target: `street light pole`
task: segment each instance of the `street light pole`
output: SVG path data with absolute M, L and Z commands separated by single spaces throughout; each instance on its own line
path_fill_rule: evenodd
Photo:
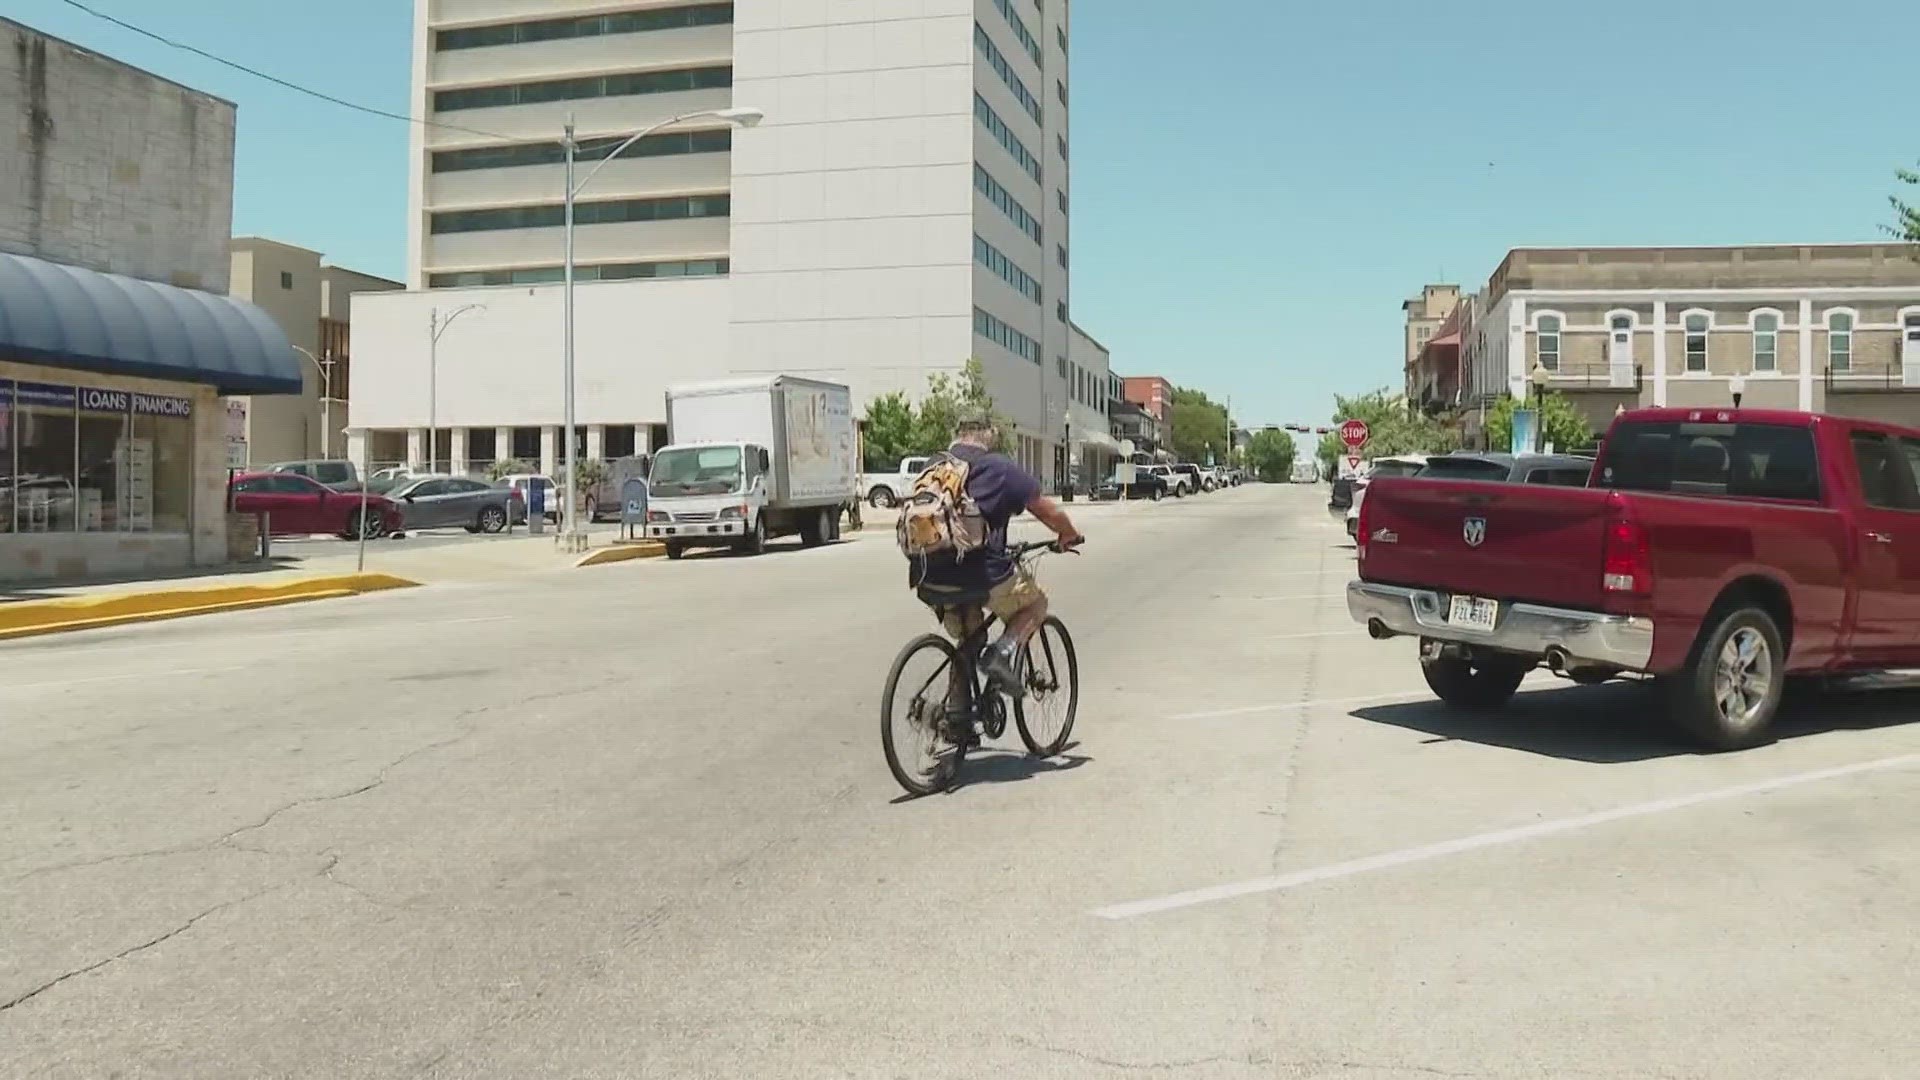
M 322 433 L 323 439 L 321 453 L 322 459 L 331 459 L 330 443 L 331 439 L 330 410 L 331 392 L 330 388 L 331 356 L 324 362 L 307 349 L 294 345 L 294 349 L 314 364 L 320 375 L 322 382 Z
M 573 116 L 569 114 L 564 130 L 565 195 L 563 201 L 563 374 L 564 476 L 559 486 L 562 493 L 562 546 L 569 551 L 585 550 L 585 536 L 579 529 L 576 506 L 577 463 L 575 449 L 576 392 L 575 387 L 574 322 L 575 257 L 574 250 L 575 203 L 578 194 L 599 171 L 640 140 L 659 131 L 693 119 L 715 118 L 740 127 L 755 127 L 764 117 L 763 110 L 747 107 L 734 107 L 679 114 L 628 136 L 576 182 L 575 169 L 578 147 Z
M 430 311 L 429 391 L 427 441 L 427 472 L 437 472 L 437 343 L 441 336 L 459 316 L 470 311 L 485 311 L 485 304 L 469 303 L 456 308 L 442 319 L 437 308 Z
M 1544 444 L 1544 397 L 1547 386 L 1551 378 L 1551 373 L 1541 362 L 1536 362 L 1534 369 L 1530 372 L 1529 377 L 1533 395 L 1534 413 L 1534 425 L 1531 450 L 1536 453 L 1540 452 Z

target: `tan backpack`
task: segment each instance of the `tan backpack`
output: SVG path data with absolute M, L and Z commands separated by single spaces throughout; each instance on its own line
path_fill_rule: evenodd
M 965 558 L 986 541 L 986 524 L 978 506 L 965 489 L 971 468 L 966 460 L 949 453 L 934 455 L 915 481 L 903 504 L 896 528 L 898 545 L 903 553 L 914 560 L 947 553 L 956 561 Z

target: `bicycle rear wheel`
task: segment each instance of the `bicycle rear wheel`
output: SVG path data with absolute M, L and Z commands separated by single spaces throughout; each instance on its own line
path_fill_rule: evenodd
M 949 672 L 957 661 L 957 649 L 941 635 L 927 634 L 909 642 L 895 659 L 885 684 L 881 712 L 883 750 L 892 775 L 904 790 L 915 796 L 937 793 L 951 786 L 966 752 L 966 745 L 948 739 L 944 727 Z
M 1077 655 L 1066 627 L 1057 617 L 1048 616 L 1027 646 L 1023 667 L 1027 693 L 1015 702 L 1016 723 L 1023 742 L 1031 754 L 1038 757 L 1049 757 L 1060 753 L 1068 743 L 1077 713 L 1078 683 Z

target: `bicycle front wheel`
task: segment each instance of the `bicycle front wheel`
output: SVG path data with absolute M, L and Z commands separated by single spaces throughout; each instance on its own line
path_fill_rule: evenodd
M 1049 757 L 1060 753 L 1068 743 L 1077 713 L 1078 683 L 1077 656 L 1068 630 L 1057 617 L 1048 616 L 1027 646 L 1024 667 L 1027 694 L 1015 702 L 1016 722 L 1022 740 L 1031 754 L 1037 757 Z
M 965 744 L 952 741 L 944 727 L 949 674 L 957 660 L 957 649 L 942 636 L 929 634 L 910 641 L 893 662 L 883 693 L 881 713 L 883 751 L 894 778 L 907 793 L 918 796 L 940 792 L 951 785 L 966 751 Z

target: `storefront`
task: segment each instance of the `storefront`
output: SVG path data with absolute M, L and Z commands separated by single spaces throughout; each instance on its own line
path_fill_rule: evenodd
M 216 565 L 227 560 L 225 418 L 219 395 L 296 393 L 301 387 L 300 363 L 276 325 L 257 307 L 227 298 L 0 253 L 0 581 L 70 579 Z

